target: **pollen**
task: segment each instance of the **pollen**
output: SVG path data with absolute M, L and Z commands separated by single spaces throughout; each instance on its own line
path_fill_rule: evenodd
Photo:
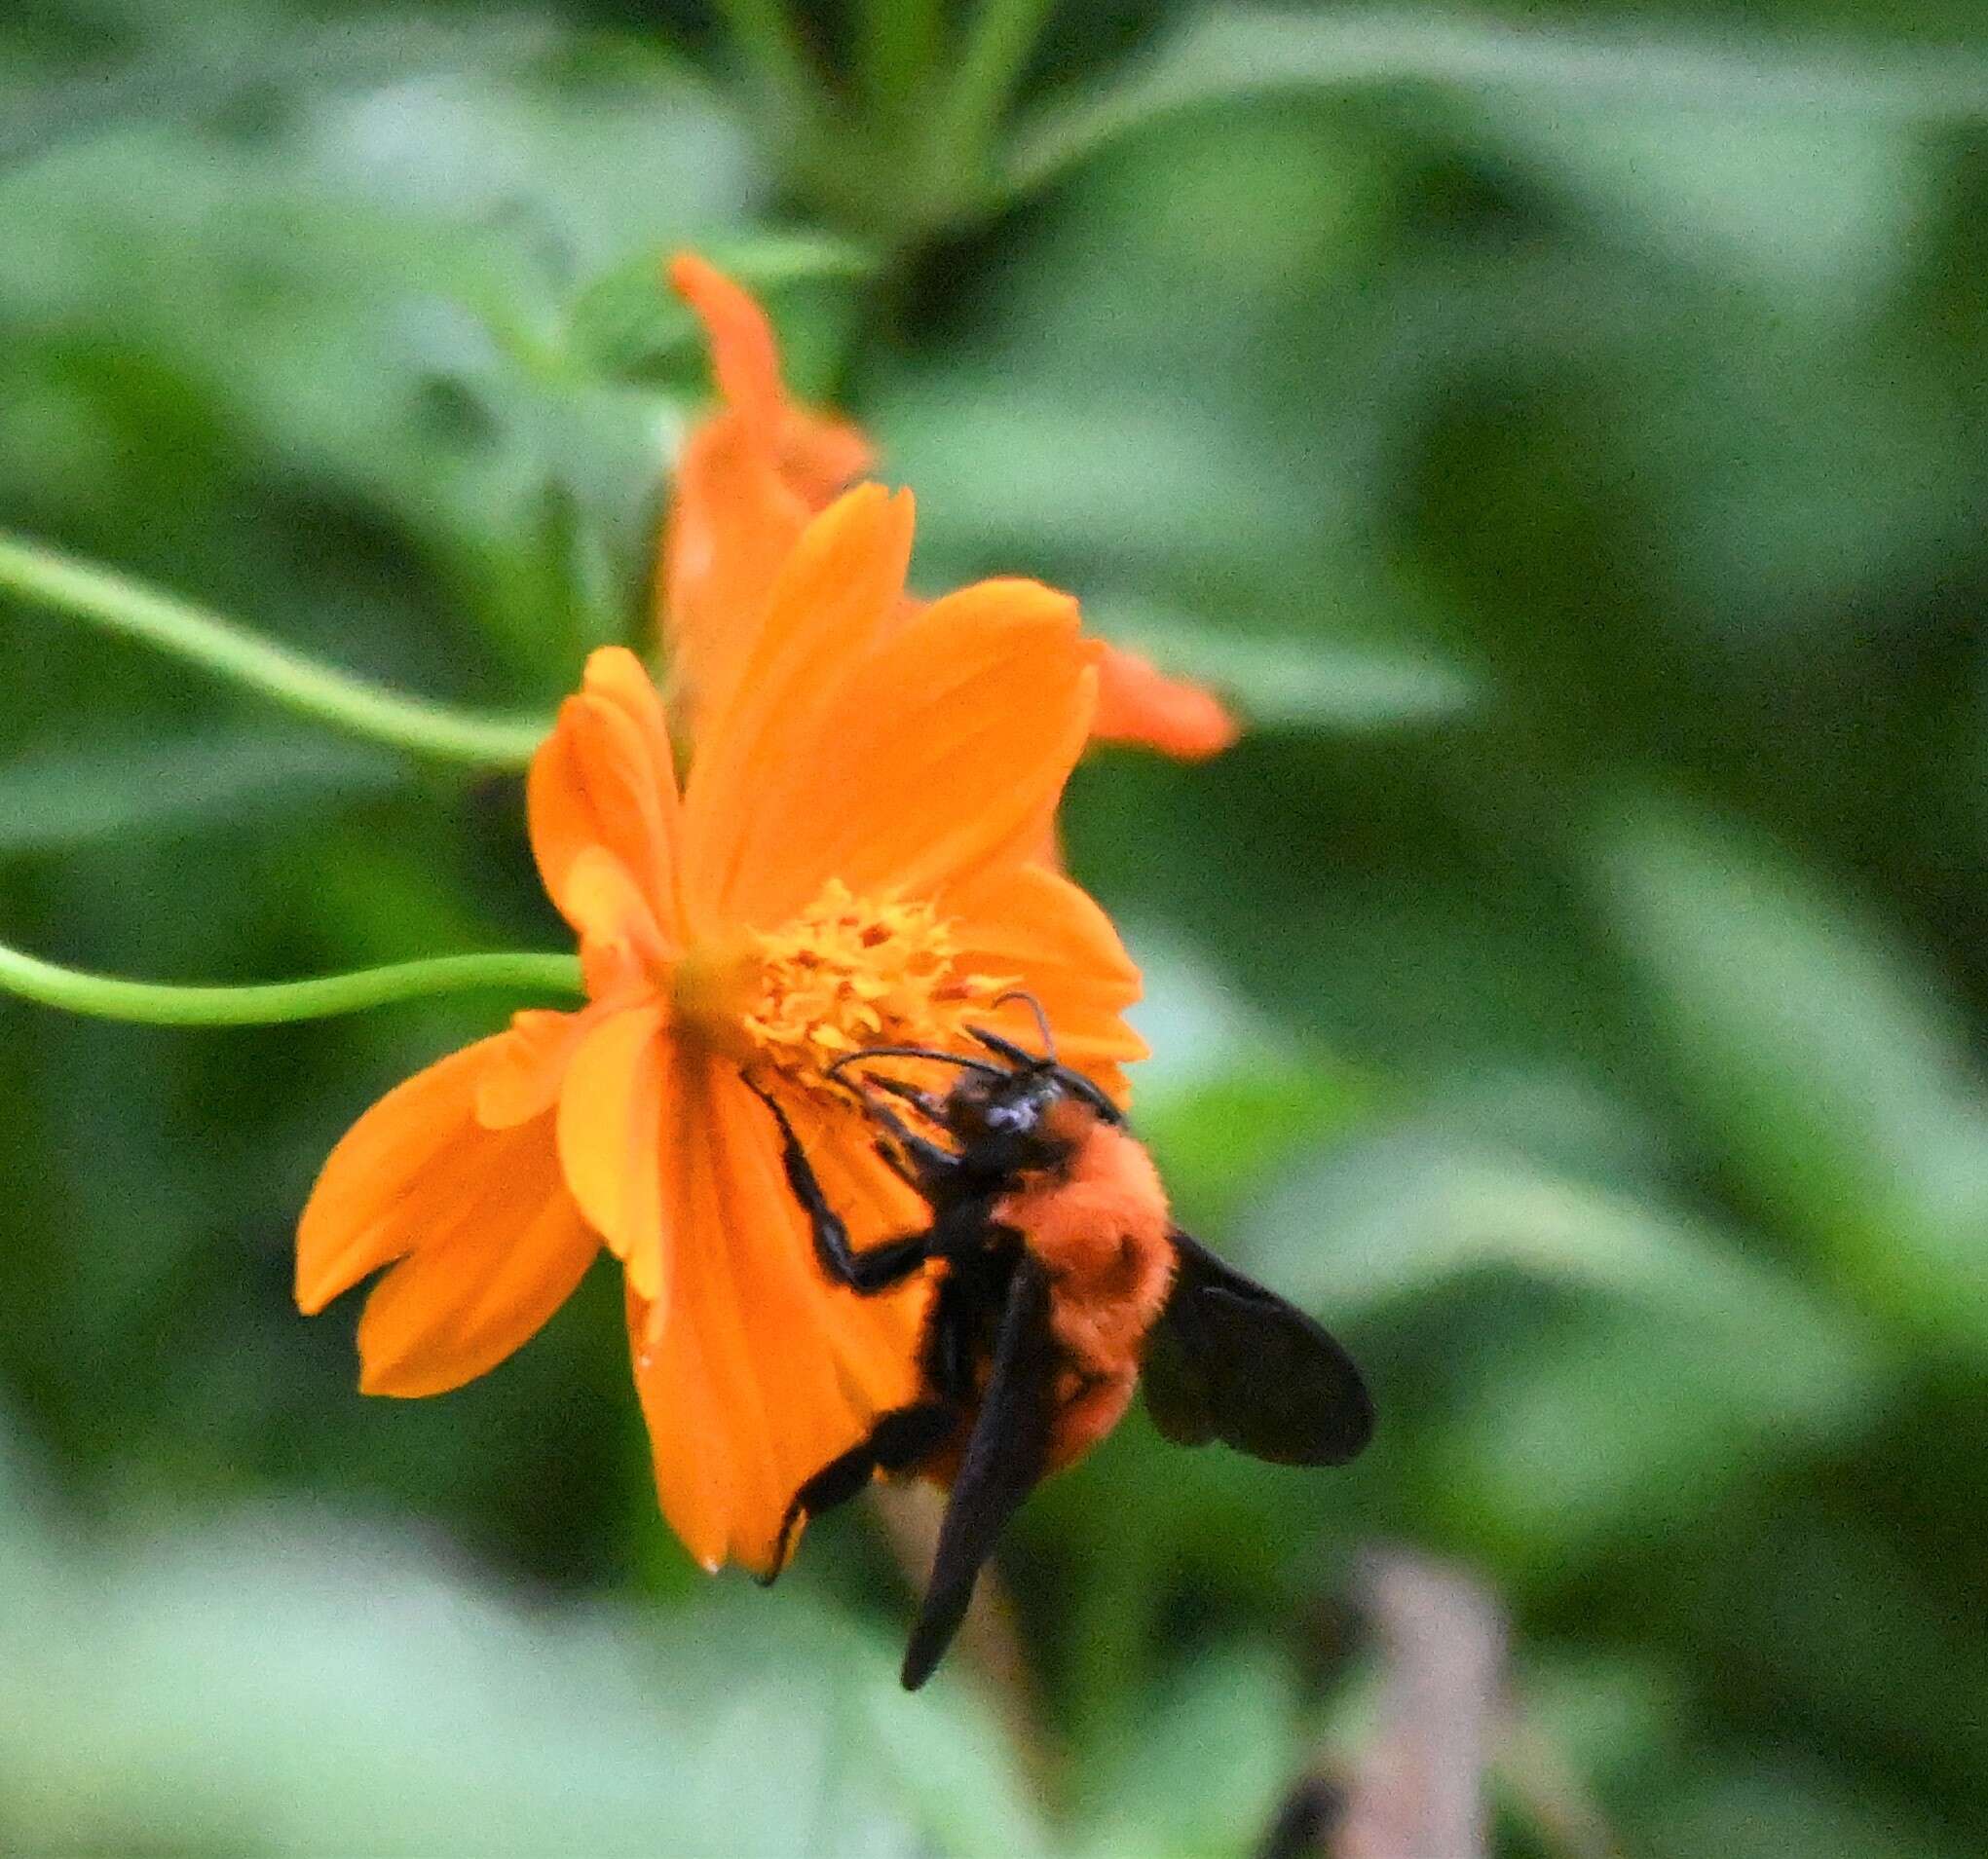
M 755 988 L 739 1023 L 758 1060 L 802 1085 L 819 1084 L 828 1065 L 854 1049 L 880 1044 L 956 1044 L 962 1011 L 995 996 L 1012 979 L 962 969 L 953 924 L 927 901 L 895 901 L 857 897 L 840 879 L 831 879 L 811 903 L 781 928 L 754 937 Z

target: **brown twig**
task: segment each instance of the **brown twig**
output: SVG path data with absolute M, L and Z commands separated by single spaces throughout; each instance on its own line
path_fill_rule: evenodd
M 1338 1750 L 1324 1751 L 1294 1786 L 1258 1849 L 1258 1859 L 1298 1859 L 1316 1853 L 1334 1859 L 1482 1859 L 1487 1848 L 1486 1773 L 1493 1767 L 1508 1799 L 1558 1859 L 1620 1859 L 1621 1845 L 1576 1771 L 1537 1725 L 1518 1714 L 1504 1694 L 1507 1627 L 1498 1600 L 1482 1583 L 1459 1570 L 1410 1553 L 1391 1550 L 1369 1557 L 1356 1595 L 1374 1631 L 1383 1676 L 1376 1733 L 1354 1760 Z
M 1363 1606 L 1375 1626 L 1385 1663 L 1379 1732 L 1358 1763 L 1331 1850 L 1336 1859 L 1481 1859 L 1486 1849 L 1487 1822 L 1483 1778 L 1498 1708 L 1505 1641 L 1504 1618 L 1494 1600 L 1479 1582 L 1444 1565 L 1396 1550 L 1370 1559 L 1361 1582 Z

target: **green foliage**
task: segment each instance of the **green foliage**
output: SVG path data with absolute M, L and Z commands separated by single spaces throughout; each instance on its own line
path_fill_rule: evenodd
M 1242 1854 L 1358 1688 L 1337 1598 L 1362 1544 L 1403 1540 L 1472 1562 L 1511 1605 L 1519 1714 L 1637 1853 L 1969 1855 L 1988 1839 L 1978 1535 L 1988 1508 L 1988 883 L 1982 876 L 1988 476 L 1988 50 L 1971 7 L 1846 0 L 1583 9 L 1057 8 L 1032 62 L 961 55 L 954 9 L 859 7 L 754 40 L 778 7 L 640 10 L 546 0 L 506 16 L 385 0 L 42 0 L 0 23 L 0 525 L 158 584 L 363 680 L 493 713 L 543 714 L 602 639 L 643 639 L 669 453 L 707 389 L 692 324 L 658 287 L 661 256 L 692 242 L 767 294 L 806 392 L 848 407 L 919 500 L 919 581 L 1030 573 L 1078 591 L 1099 629 L 1228 691 L 1253 728 L 1203 767 L 1100 753 L 1073 785 L 1067 843 L 1147 969 L 1141 1117 L 1186 1225 L 1345 1332 L 1378 1389 L 1381 1434 L 1359 1466 L 1319 1479 L 1162 1444 L 1141 1418 L 1029 1504 L 1003 1558 L 1033 1680 L 1034 1757 L 961 1661 L 916 1700 L 894 1690 L 903 1586 L 860 1513 L 821 1528 L 774 1595 L 694 1572 L 656 1518 L 610 1272 L 502 1370 L 440 1401 L 375 1403 L 355 1394 L 349 1308 L 305 1324 L 289 1305 L 289 1240 L 316 1166 L 365 1103 L 502 1012 L 473 997 L 254 1032 L 90 1025 L 0 997 L 0 1843 L 11 1849 Z M 116 973 L 254 980 L 562 940 L 528 866 L 517 781 L 354 746 L 130 642 L 0 603 L 0 941 Z M 1510 1774 L 1500 1807 L 1513 1854 L 1553 1849 Z

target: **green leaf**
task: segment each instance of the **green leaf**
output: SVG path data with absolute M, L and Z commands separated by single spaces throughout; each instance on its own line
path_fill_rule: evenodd
M 894 1663 L 882 1664 L 866 1651 L 867 1661 L 849 1686 L 861 1706 L 875 1775 L 888 1777 L 909 1812 L 946 1853 L 964 1859 L 999 1859 L 1047 1851 L 1047 1834 L 1010 1761 L 1001 1726 L 979 1698 L 975 1677 L 952 1670 L 916 1697 L 903 1692 Z
M 1868 1346 L 1857 1322 L 1839 1314 L 1723 1229 L 1667 1209 L 1652 1195 L 1613 1193 L 1494 1148 L 1407 1130 L 1353 1149 L 1342 1149 L 1270 1197 L 1254 1227 L 1253 1258 L 1283 1273 L 1278 1282 L 1315 1306 L 1353 1322 L 1487 1272 L 1506 1272 L 1544 1288 L 1601 1297 L 1619 1309 L 1667 1314 L 1749 1352 L 1773 1336 L 1773 1354 L 1832 1379 L 1858 1380 Z
M 1707 1141 L 1739 1174 L 1761 1210 L 1824 1246 L 1844 1276 L 1900 1325 L 1988 1349 L 1988 1278 L 1980 1264 L 1988 1228 L 1988 1101 L 1955 1012 L 1894 935 L 1780 850 L 1697 813 L 1648 800 L 1625 809 L 1596 845 L 1603 893 L 1631 955 L 1649 984 L 1651 1005 Z
M 895 1649 L 793 1591 L 770 1597 L 707 1583 L 694 1603 L 650 1617 L 609 1605 L 524 1605 L 418 1540 L 275 1506 L 197 1528 L 167 1525 L 135 1543 L 70 1537 L 14 1501 L 0 1507 L 0 1564 L 10 1575 L 0 1650 L 10 1682 L 0 1702 L 0 1830 L 11 1850 L 171 1849 L 337 1854 L 751 1853 L 772 1859 L 901 1859 L 918 1850 L 992 1859 L 1042 1852 L 1043 1833 L 995 1725 L 963 1682 L 937 1685 L 914 1700 L 895 1686 Z
M 206 829 L 224 829 L 307 805 L 318 805 L 387 791 L 409 777 L 408 763 L 396 757 L 310 735 L 243 731 L 175 740 L 95 741 L 88 750 L 49 749 L 30 752 L 0 767 L 0 859 L 62 851 L 140 834 L 167 836 Z
M 1699 1859 L 1715 1852 L 1723 1859 L 1790 1859 L 1791 1855 L 1857 1855 L 1857 1859 L 1966 1859 L 1979 1848 L 1971 1836 L 1951 1833 L 1917 1803 L 1874 1793 L 1865 1782 L 1796 1757 L 1778 1742 L 1759 1749 L 1750 1760 L 1731 1756 L 1700 1773 L 1680 1777 L 1654 1813 L 1640 1817 L 1639 1850 L 1654 1859 Z
M 1086 614 L 1102 634 L 1151 658 L 1161 669 L 1205 683 L 1234 699 L 1252 726 L 1354 734 L 1431 725 L 1470 712 L 1482 700 L 1482 689 L 1469 673 L 1436 653 L 1400 643 L 1251 634 L 1220 628 L 1206 620 L 1140 603 L 1108 600 L 1087 604 Z
M 1373 1082 L 1250 1010 L 1202 957 L 1159 927 L 1138 923 L 1127 938 L 1141 964 L 1145 987 L 1130 1018 L 1152 1048 L 1152 1057 L 1135 1068 L 1136 1121 L 1160 1165 L 1184 1219 L 1223 1221 L 1241 1196 L 1299 1150 L 1351 1124 L 1368 1111 L 1375 1093 Z
M 1289 1668 L 1257 1648 L 1236 1647 L 1202 1657 L 1150 1702 L 1144 1717 L 1099 1756 L 1086 1789 L 1087 1827 L 1075 1849 L 1089 1859 L 1193 1859 L 1212 1853 L 1245 1852 L 1267 1825 L 1303 1753 L 1299 1746 L 1298 1700 Z
M 1870 1513 L 1848 1520 L 1838 1506 L 1768 1504 L 1753 1529 L 1733 1532 L 1720 1555 L 1699 1564 L 1682 1599 L 1705 1619 L 1708 1652 L 1733 1678 L 1788 1701 L 1805 1721 L 1830 1729 L 1844 1747 L 1886 1745 L 1906 1755 L 1914 1772 L 1972 1792 L 1988 1767 L 1988 1728 L 1975 1705 L 1988 1686 L 1988 1650 L 1966 1567 L 1920 1567 L 1885 1520 Z
M 1037 189 L 1122 136 L 1182 112 L 1279 94 L 1340 93 L 1407 84 L 1466 92 L 1508 89 L 1584 102 L 1664 103 L 1725 115 L 1785 113 L 1812 118 L 1849 115 L 1910 122 L 1977 121 L 1988 115 L 1988 61 L 1973 46 L 1845 41 L 1791 50 L 1763 38 L 1747 45 L 1640 32 L 1587 31 L 1382 10 L 1299 14 L 1237 7 L 1204 11 L 1111 84 L 1044 109 L 1020 129 L 1008 153 L 1004 180 L 1011 195 Z
M 1692 1517 L 1711 1513 L 1725 1494 L 1756 1484 L 1789 1462 L 1856 1441 L 1866 1432 L 1886 1385 L 1871 1354 L 1857 1351 L 1853 1332 L 1808 1305 L 1789 1317 L 1757 1300 L 1713 1321 L 1668 1307 L 1604 1313 L 1516 1347 L 1485 1349 L 1477 1399 L 1432 1446 L 1427 1476 L 1440 1515 L 1496 1552 L 1509 1571 L 1557 1585 L 1578 1560 L 1640 1545 Z
M 1651 1197 L 1603 1191 L 1513 1155 L 1426 1133 L 1407 1133 L 1339 1151 L 1273 1196 L 1244 1237 L 1251 1268 L 1335 1327 L 1386 1337 L 1415 1314 L 1426 1336 L 1435 1305 L 1457 1311 L 1456 1333 L 1471 1338 L 1460 1414 L 1432 1437 L 1430 1486 L 1451 1527 L 1490 1537 L 1507 1562 L 1557 1580 L 1569 1555 L 1635 1536 L 1714 1498 L 1760 1464 L 1798 1446 L 1833 1445 L 1867 1429 L 1888 1385 L 1886 1358 L 1857 1317 L 1830 1306 L 1735 1234 L 1668 1210 Z M 1512 1286 L 1545 1301 L 1544 1321 L 1515 1321 Z M 1385 1386 L 1385 1356 L 1368 1362 Z
M 1577 200 L 1612 242 L 1631 240 L 1672 263 L 1743 279 L 1772 292 L 1777 317 L 1864 312 L 1909 259 L 1925 219 L 1926 163 L 1909 125 L 1856 115 L 1693 117 L 1684 134 L 1677 111 L 1659 98 L 1640 106 L 1618 102 L 1588 107 L 1525 95 L 1487 100 L 1482 109 L 1490 138 L 1516 151 L 1546 182 Z
M 294 84 L 301 71 L 318 92 L 359 90 L 458 71 L 468 58 L 486 65 L 522 65 L 556 52 L 559 37 L 550 23 L 523 12 L 476 20 L 472 33 L 447 17 L 381 16 L 357 32 L 348 23 L 301 24 L 278 9 L 245 4 L 131 11 L 122 24 L 135 29 L 118 34 L 122 58 L 44 82 L 6 114 L 0 140 L 0 166 L 13 167 L 56 145 L 103 131 L 123 118 L 154 112 L 187 123 L 225 109 L 271 88 Z
M 562 343 L 574 294 L 628 252 L 692 242 L 743 214 L 757 185 L 740 123 L 723 98 L 681 62 L 625 36 L 557 35 L 538 52 L 477 22 L 461 26 L 457 55 L 400 74 L 334 71 L 319 85 L 309 58 L 285 61 L 254 107 L 260 130 L 136 112 L 0 174 L 0 214 L 23 233 L 0 248 L 0 343 L 7 396 L 27 418 L 0 464 L 0 495 L 28 498 L 48 532 L 89 539 L 108 509 L 174 503 L 173 549 L 212 539 L 240 561 L 234 575 L 276 583 L 284 630 L 323 628 L 347 649 L 373 641 L 415 609 L 394 649 L 427 627 L 439 659 L 474 683 L 480 621 L 508 691 L 544 697 L 571 685 L 585 642 L 626 634 L 653 547 L 656 501 L 673 412 L 660 395 L 581 369 Z M 245 480 L 332 507 L 377 541 L 381 528 L 429 574 L 314 576 L 312 601 L 297 602 L 242 506 Z

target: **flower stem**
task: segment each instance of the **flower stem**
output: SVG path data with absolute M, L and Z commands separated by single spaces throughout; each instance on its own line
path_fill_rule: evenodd
M 857 12 L 858 62 L 872 110 L 894 134 L 901 130 L 939 54 L 944 37 L 944 25 L 937 0 L 866 0 Z
M 418 755 L 498 768 L 523 767 L 549 727 L 549 720 L 465 711 L 405 695 L 319 663 L 178 598 L 19 539 L 0 535 L 0 593 L 10 593 L 167 651 L 317 720 Z
M 716 0 L 715 10 L 725 21 L 739 54 L 767 88 L 798 116 L 807 114 L 815 104 L 820 82 L 802 36 L 783 0 Z
M 961 46 L 953 82 L 942 103 L 934 131 L 937 170 L 975 190 L 983 188 L 990 172 L 992 148 L 1055 0 L 980 0 Z
M 578 995 L 582 989 L 579 957 L 557 953 L 493 952 L 435 957 L 292 982 L 240 985 L 184 985 L 137 982 L 63 968 L 0 945 L 0 990 L 68 1011 L 96 1018 L 162 1025 L 247 1025 L 314 1019 L 452 991 L 496 989 Z

